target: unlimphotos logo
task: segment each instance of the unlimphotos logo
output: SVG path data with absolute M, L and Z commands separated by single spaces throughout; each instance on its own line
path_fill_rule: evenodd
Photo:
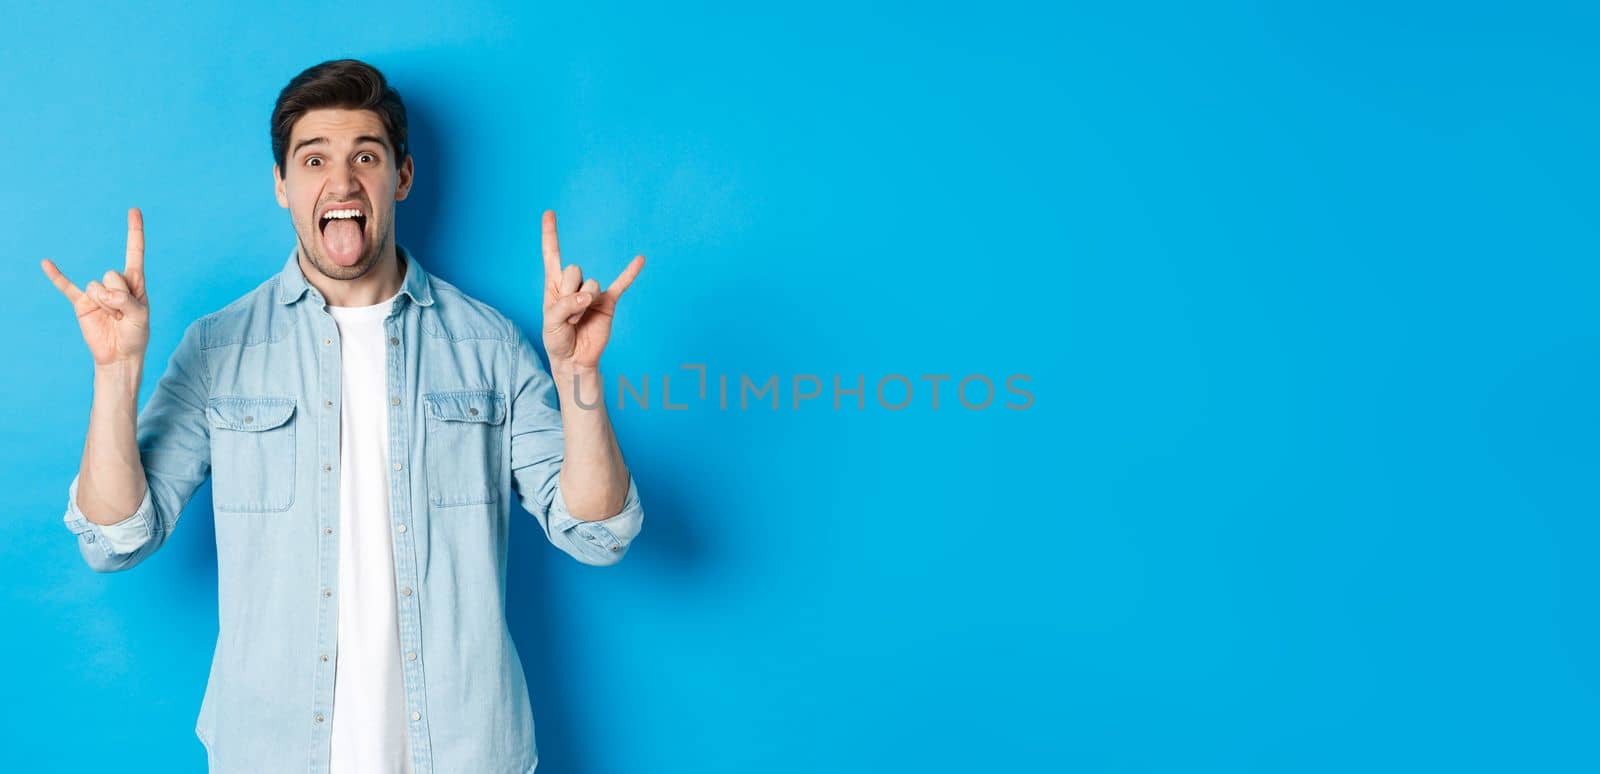
M 630 402 L 638 409 L 651 409 L 656 395 L 661 410 L 680 411 L 699 406 L 714 406 L 719 410 L 735 409 L 742 411 L 765 404 L 775 411 L 785 406 L 798 411 L 808 402 L 830 398 L 831 410 L 866 410 L 868 405 L 868 381 L 865 374 L 844 375 L 832 374 L 829 380 L 818 374 L 798 373 L 785 378 L 775 373 L 756 379 L 747 374 L 709 373 L 705 363 L 681 364 L 680 370 L 697 372 L 697 376 L 679 374 L 696 382 L 681 388 L 678 397 L 673 397 L 671 373 L 659 374 L 658 391 L 652 391 L 651 374 L 641 375 L 636 382 L 625 375 L 616 377 L 615 408 L 624 411 Z M 995 381 L 983 374 L 968 374 L 957 379 L 953 374 L 920 374 L 914 377 L 892 372 L 877 379 L 870 393 L 879 407 L 896 412 L 915 405 L 937 410 L 952 403 L 948 396 L 953 393 L 955 403 L 968 410 L 981 411 L 996 405 L 997 390 Z M 1003 379 L 1004 390 L 1015 398 L 998 404 L 1008 410 L 1025 410 L 1033 406 L 1034 395 L 1020 385 L 1032 381 L 1028 374 L 1011 374 Z M 578 406 L 588 410 L 599 406 L 605 395 L 584 395 L 575 376 L 573 390 Z M 782 387 L 788 385 L 789 401 L 782 401 Z M 948 391 L 941 394 L 941 385 L 948 383 Z M 919 391 L 917 380 L 926 383 Z

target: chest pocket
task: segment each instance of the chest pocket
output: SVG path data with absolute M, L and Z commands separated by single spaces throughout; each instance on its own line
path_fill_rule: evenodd
M 424 393 L 426 430 L 425 447 L 428 489 L 430 504 L 443 507 L 496 502 L 498 495 L 502 439 L 506 409 L 502 395 L 491 388 Z
M 207 415 L 211 426 L 214 510 L 221 512 L 266 512 L 287 510 L 293 504 L 295 476 L 295 400 L 289 397 L 224 395 L 212 397 L 208 403 Z

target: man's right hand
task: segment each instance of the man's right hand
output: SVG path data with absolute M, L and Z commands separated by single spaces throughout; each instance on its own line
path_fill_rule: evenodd
M 149 338 L 149 311 L 143 265 L 144 242 L 142 214 L 136 207 L 128 211 L 128 231 L 124 271 L 107 270 L 101 279 L 90 281 L 82 292 L 47 258 L 41 261 L 42 268 L 52 282 L 73 305 L 85 341 L 98 368 L 125 363 L 141 368 Z

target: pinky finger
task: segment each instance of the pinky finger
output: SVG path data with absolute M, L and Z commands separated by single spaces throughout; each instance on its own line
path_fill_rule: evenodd
M 51 259 L 45 257 L 41 262 L 41 266 L 47 276 L 54 286 L 70 301 L 76 303 L 79 297 L 83 295 L 82 291 L 63 274 Z

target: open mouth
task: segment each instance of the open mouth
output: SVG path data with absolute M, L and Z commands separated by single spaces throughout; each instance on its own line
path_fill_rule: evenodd
M 367 241 L 365 227 L 368 218 L 364 210 L 357 206 L 333 205 L 323 211 L 318 222 L 326 254 L 337 263 L 347 266 L 354 265 L 362 256 Z
M 325 235 L 329 224 L 342 220 L 353 221 L 358 228 L 364 231 L 367 220 L 367 216 L 354 208 L 348 209 L 331 208 L 323 213 L 319 221 L 319 228 Z

